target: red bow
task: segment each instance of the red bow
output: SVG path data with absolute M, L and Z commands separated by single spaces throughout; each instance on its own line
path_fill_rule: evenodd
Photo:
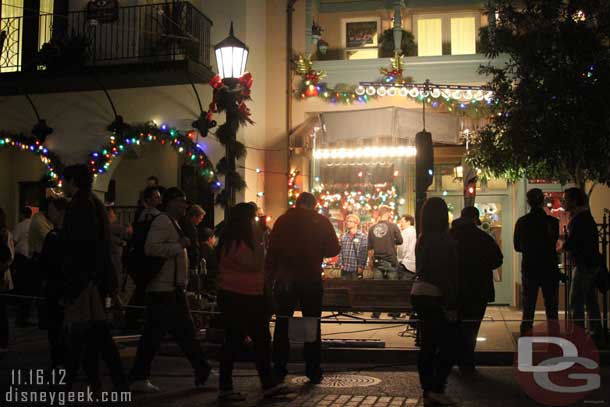
M 217 74 L 210 80 L 209 84 L 215 89 L 218 89 L 224 85 L 221 78 L 219 74 Z
M 244 88 L 251 89 L 253 82 L 253 78 L 251 74 L 252 73 L 246 72 L 240 77 L 239 81 L 240 85 Z

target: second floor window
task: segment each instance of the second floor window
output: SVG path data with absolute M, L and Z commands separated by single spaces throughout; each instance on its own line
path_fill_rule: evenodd
M 422 18 L 417 20 L 417 30 L 418 36 L 417 40 L 418 48 L 418 56 L 431 56 L 442 55 L 442 18 Z
M 419 56 L 464 55 L 476 53 L 477 34 L 479 26 L 479 15 L 476 13 L 462 13 L 458 14 L 436 15 L 416 15 L 413 17 L 415 34 Z
M 476 54 L 476 32 L 475 17 L 456 17 L 451 19 L 451 54 L 455 55 Z

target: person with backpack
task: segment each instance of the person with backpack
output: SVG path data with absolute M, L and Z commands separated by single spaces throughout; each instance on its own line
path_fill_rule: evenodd
M 128 303 L 129 306 L 145 306 L 145 294 L 146 276 L 150 267 L 155 267 L 149 263 L 150 259 L 145 256 L 144 249 L 145 241 L 152 221 L 162 213 L 158 208 L 161 202 L 161 196 L 157 187 L 149 186 L 142 192 L 142 198 L 143 208 L 136 212 L 132 228 L 131 243 L 128 252 L 126 266 L 127 274 L 133 281 L 135 285 L 135 289 Z M 138 328 L 138 320 L 143 314 L 141 310 L 131 308 L 127 310 L 125 318 L 127 327 L 134 329 Z M 125 286 L 126 280 L 124 280 L 123 287 Z
M 188 281 L 188 261 L 187 252 L 190 242 L 178 224 L 178 220 L 185 215 L 187 204 L 185 193 L 176 187 L 166 189 L 162 200 L 164 212 L 153 219 L 145 240 L 144 251 L 147 258 L 153 260 L 148 262 L 147 275 L 140 276 L 140 283 L 145 284 L 146 300 L 146 324 L 139 342 L 135 361 L 130 374 L 132 391 L 150 393 L 159 391 L 159 388 L 150 382 L 150 367 L 159 349 L 166 331 L 170 332 L 179 345 L 194 369 L 196 387 L 204 386 L 210 374 L 211 367 L 198 341 L 185 292 Z
M 13 241 L 11 233 L 6 226 L 6 215 L 3 209 L 0 207 L 0 294 L 13 290 L 13 286 L 10 267 L 14 257 L 14 250 Z M 5 298 L 0 296 L 0 354 L 8 351 L 9 333 L 9 325 Z

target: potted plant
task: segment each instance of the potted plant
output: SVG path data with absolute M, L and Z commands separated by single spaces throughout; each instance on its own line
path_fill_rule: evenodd
M 392 57 L 394 54 L 394 38 L 393 29 L 391 28 L 384 31 L 381 38 L 380 47 L 380 57 Z M 410 32 L 402 29 L 402 36 L 401 45 L 402 55 L 407 56 L 414 56 L 416 48 L 413 34 Z
M 78 35 L 72 32 L 72 35 L 67 35 L 60 37 L 55 37 L 43 45 L 37 55 L 38 65 L 45 66 L 46 70 L 51 72 L 74 71 L 80 70 L 84 67 L 90 56 L 90 39 L 83 35 Z

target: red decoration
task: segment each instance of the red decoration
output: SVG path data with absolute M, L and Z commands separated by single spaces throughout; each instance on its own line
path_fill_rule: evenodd
M 305 92 L 305 96 L 309 97 L 313 97 L 318 96 L 318 91 L 315 85 L 309 85 L 306 90 Z
M 222 87 L 224 85 L 221 78 L 219 74 L 217 74 L 210 80 L 209 84 L 215 89 L 218 89 Z

